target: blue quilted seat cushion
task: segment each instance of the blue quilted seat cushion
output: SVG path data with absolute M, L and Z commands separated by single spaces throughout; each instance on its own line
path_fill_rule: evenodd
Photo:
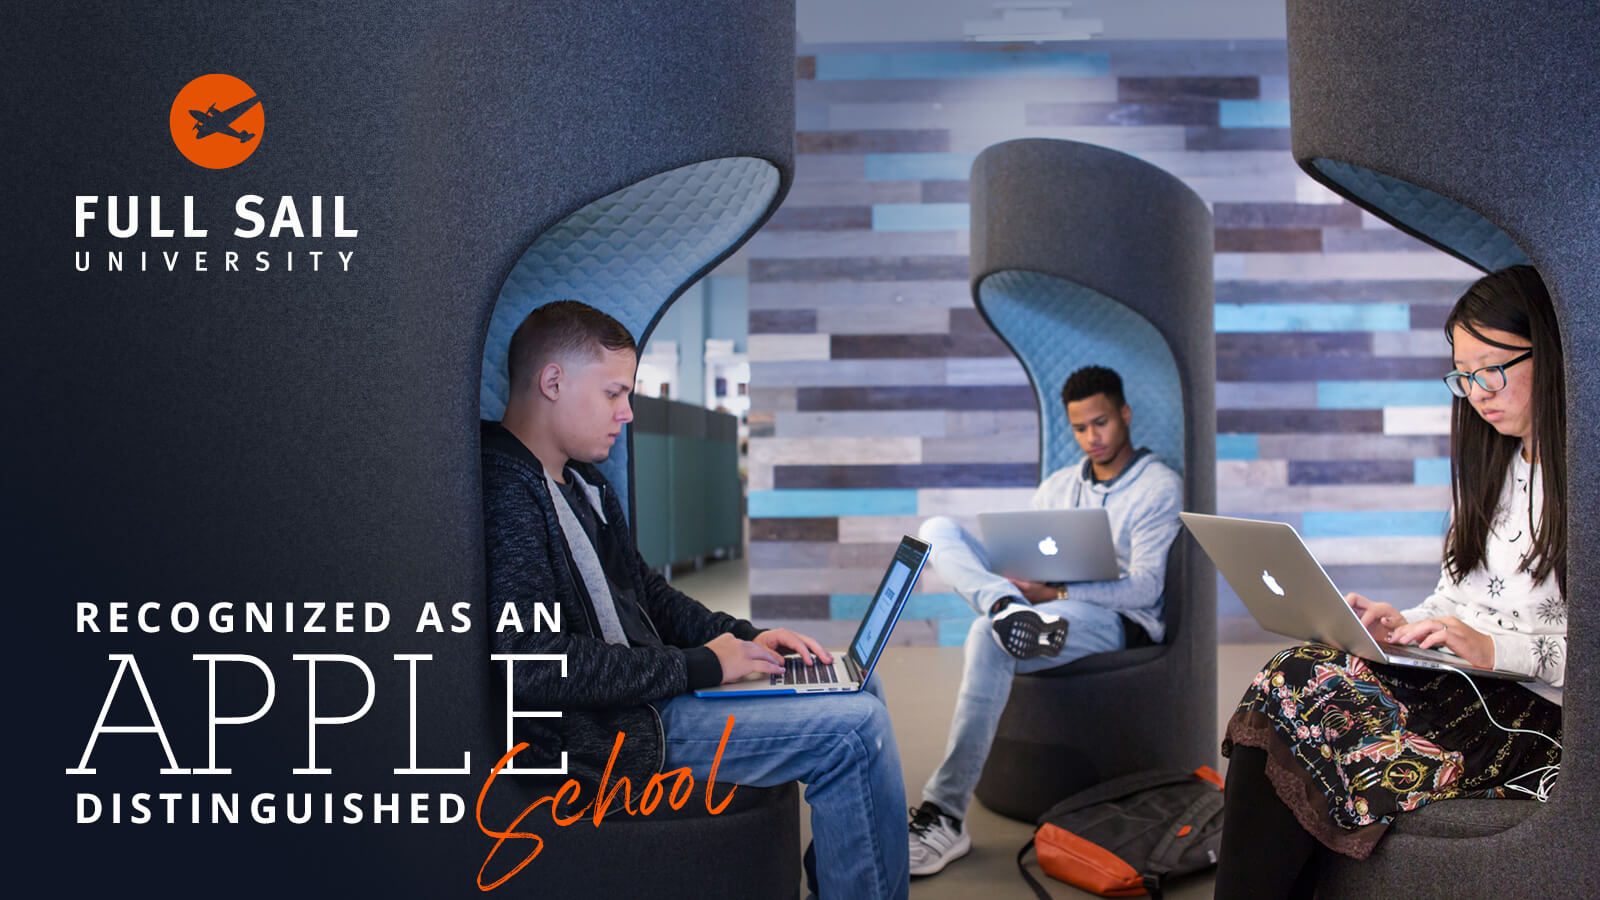
M 1319 157 L 1311 162 L 1319 172 L 1343 188 L 1362 204 L 1391 218 L 1438 246 L 1448 249 L 1485 271 L 1492 271 L 1530 261 L 1508 235 L 1481 215 L 1456 201 L 1429 190 L 1361 166 Z
M 731 157 L 697 163 L 657 174 L 590 203 L 540 235 L 517 262 L 501 290 L 486 335 L 480 386 L 480 417 L 496 421 L 503 417 L 509 390 L 506 366 L 507 349 L 514 330 L 534 307 L 562 299 L 577 299 L 610 313 L 641 340 L 665 307 L 699 273 L 749 231 L 769 207 L 779 187 L 779 170 L 764 159 Z M 626 443 L 620 440 L 602 469 L 627 504 L 629 478 Z
M 1041 479 L 1062 466 L 1080 464 L 1084 457 L 1072 435 L 1060 394 L 1068 374 L 1083 366 L 1100 365 L 1114 369 L 1122 377 L 1126 399 L 1133 411 L 1133 436 L 1136 446 L 1147 446 L 1178 473 L 1183 474 L 1186 425 L 1183 412 L 1183 388 L 1175 360 L 1164 338 L 1150 322 L 1124 305 L 1082 285 L 1035 272 L 1008 270 L 989 275 L 979 284 L 978 301 L 996 331 L 1011 346 L 1029 375 L 1038 395 L 1041 426 Z

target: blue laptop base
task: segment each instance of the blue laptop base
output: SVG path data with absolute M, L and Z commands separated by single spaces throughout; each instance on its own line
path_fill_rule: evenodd
M 820 695 L 862 691 L 881 656 L 927 560 L 930 546 L 907 535 L 902 539 L 879 584 L 845 656 L 862 676 L 855 686 L 824 686 L 802 688 L 786 684 L 763 686 L 755 679 L 695 691 L 695 696 L 708 699 L 721 699 L 772 696 Z

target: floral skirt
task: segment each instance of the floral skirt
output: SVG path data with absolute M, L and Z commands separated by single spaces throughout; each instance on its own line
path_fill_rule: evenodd
M 1508 782 L 1535 789 L 1542 776 L 1528 773 L 1559 763 L 1560 749 L 1537 735 L 1507 733 L 1491 724 L 1473 687 L 1458 673 L 1371 663 L 1323 645 L 1293 647 L 1274 656 L 1254 680 L 1228 724 L 1221 752 L 1228 756 L 1235 744 L 1267 751 L 1267 777 L 1305 829 L 1334 851 L 1365 859 L 1397 814 L 1443 798 L 1522 796 L 1506 788 Z M 1536 730 L 1560 741 L 1561 707 L 1515 683 L 1495 678 L 1475 681 L 1496 721 L 1507 727 Z

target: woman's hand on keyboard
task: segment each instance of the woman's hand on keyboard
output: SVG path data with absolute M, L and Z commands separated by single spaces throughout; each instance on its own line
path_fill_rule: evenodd
M 1493 638 L 1466 625 L 1453 615 L 1423 620 L 1402 626 L 1394 630 L 1393 643 L 1414 644 L 1424 649 L 1434 649 L 1443 646 L 1467 662 L 1483 668 L 1493 668 L 1495 663 L 1495 651 Z
M 1345 601 L 1353 608 L 1360 618 L 1362 624 L 1377 641 L 1384 643 L 1396 642 L 1393 636 L 1394 630 L 1404 625 L 1406 620 L 1393 605 L 1368 598 L 1360 594 L 1352 592 L 1345 595 Z

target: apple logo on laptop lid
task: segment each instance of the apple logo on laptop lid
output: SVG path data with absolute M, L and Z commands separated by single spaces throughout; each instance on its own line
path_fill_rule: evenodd
M 1268 571 L 1264 569 L 1261 576 L 1263 583 L 1275 594 L 1281 597 L 1286 594 L 1274 577 Z
M 1059 551 L 1058 546 L 1052 536 L 1047 536 L 1039 542 L 1038 546 L 1039 552 L 1045 556 L 1055 556 Z

